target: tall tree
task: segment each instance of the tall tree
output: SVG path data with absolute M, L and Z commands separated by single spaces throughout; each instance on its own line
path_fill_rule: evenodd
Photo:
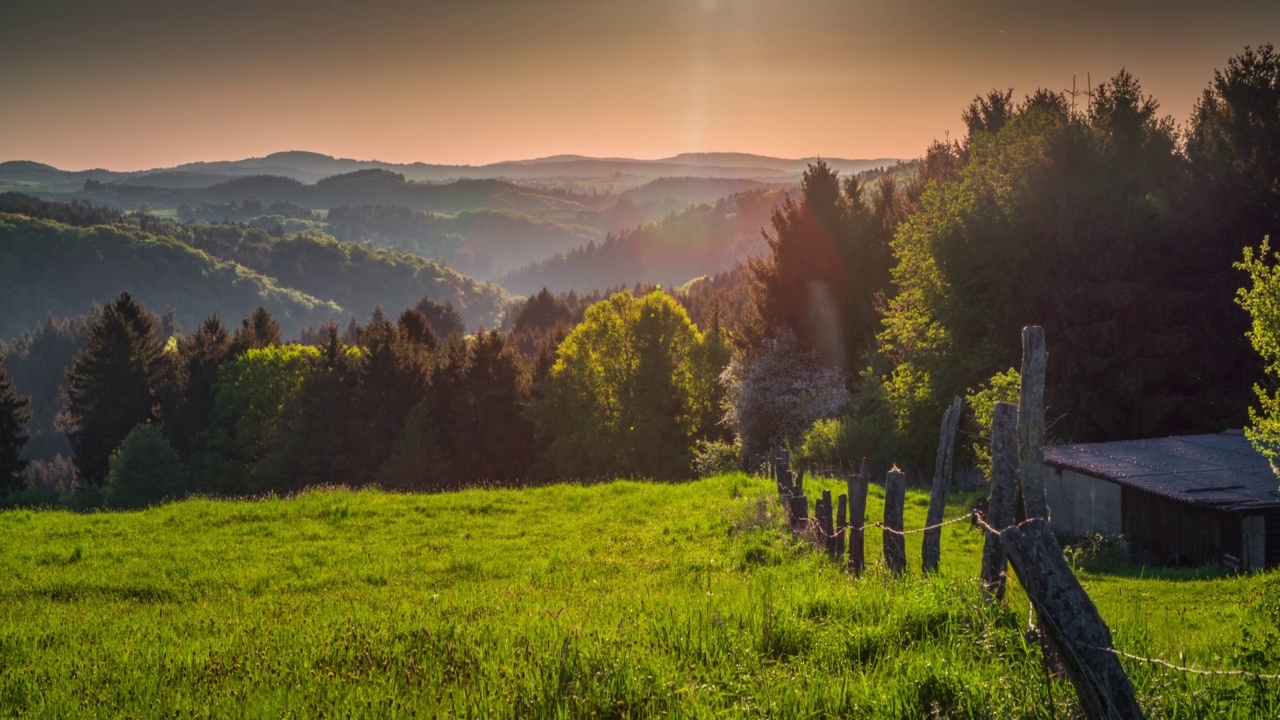
M 17 395 L 14 385 L 7 375 L 4 368 L 4 355 L 0 352 L 0 496 L 21 491 L 25 486 L 24 473 L 28 462 L 23 456 L 23 450 L 29 438 L 26 430 L 30 415 L 27 409 L 30 403 L 28 398 Z
M 281 344 L 282 336 L 280 325 L 265 307 L 259 306 L 253 313 L 242 320 L 242 326 L 236 330 L 233 340 L 232 355 L 238 355 L 250 349 L 258 349 Z
M 173 391 L 166 403 L 165 432 L 173 446 L 185 461 L 196 449 L 199 437 L 213 420 L 215 393 L 219 367 L 234 357 L 235 344 L 222 322 L 215 315 L 205 319 L 196 330 L 180 338 L 177 344 L 177 360 Z
M 704 375 L 718 376 L 721 370 L 696 361 L 705 338 L 689 320 L 682 307 L 669 296 L 655 291 L 638 299 L 629 292 L 619 292 L 589 308 L 584 319 L 559 345 L 554 366 L 541 385 L 541 396 L 532 402 L 530 411 L 552 472 L 563 478 L 634 476 L 671 479 L 687 477 L 690 472 L 692 442 L 717 430 L 700 426 L 708 399 L 698 396 L 712 385 Z
M 424 295 L 419 302 L 415 305 L 415 309 L 425 317 L 438 338 L 446 339 L 454 333 L 465 334 L 466 329 L 463 317 L 454 307 L 452 302 L 439 303 Z
M 122 293 L 116 300 L 106 306 L 89 330 L 87 349 L 77 355 L 69 372 L 63 423 L 72 447 L 79 475 L 89 483 L 100 486 L 105 481 L 110 455 L 136 425 L 159 420 L 160 403 L 172 374 L 158 319 L 127 293 Z
M 751 259 L 753 304 L 764 326 L 755 330 L 755 343 L 778 328 L 790 328 L 805 347 L 815 350 L 825 364 L 845 370 L 854 369 L 863 353 L 872 348 L 879 316 L 875 307 L 888 286 L 891 261 L 889 246 L 891 230 L 875 222 L 890 217 L 888 211 L 873 212 L 856 177 L 841 183 L 836 172 L 820 160 L 805 171 L 799 202 L 788 197 L 772 216 L 773 237 L 767 237 L 769 257 Z

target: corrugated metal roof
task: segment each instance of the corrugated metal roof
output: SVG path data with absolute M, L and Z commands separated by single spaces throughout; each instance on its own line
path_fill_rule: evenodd
M 1280 508 L 1280 483 L 1267 460 L 1256 451 L 1239 430 L 1224 433 L 1102 443 L 1080 444 L 1046 447 L 1045 462 L 1054 467 L 1068 469 L 1181 501 L 1230 511 Z

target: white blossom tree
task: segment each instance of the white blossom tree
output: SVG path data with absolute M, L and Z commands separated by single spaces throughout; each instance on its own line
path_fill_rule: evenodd
M 723 423 L 734 431 L 741 443 L 743 462 L 749 466 L 775 446 L 795 442 L 818 419 L 837 417 L 847 412 L 851 400 L 842 372 L 822 365 L 814 352 L 802 350 L 794 333 L 784 328 L 765 341 L 756 352 L 734 358 L 719 379 L 726 389 Z

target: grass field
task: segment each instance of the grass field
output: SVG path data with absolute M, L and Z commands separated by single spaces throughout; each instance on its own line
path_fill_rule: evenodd
M 292 498 L 251 501 L 192 500 L 134 513 L 0 512 L 0 715 L 43 717 L 903 717 L 1071 717 L 1076 708 L 1070 684 L 1044 679 L 1037 649 L 1024 641 L 1027 601 L 1015 587 L 1006 609 L 985 609 L 975 586 L 982 537 L 964 521 L 944 528 L 941 576 L 919 576 L 919 534 L 908 539 L 912 570 L 904 579 L 887 578 L 877 567 L 856 580 L 789 536 L 766 480 L 733 474 L 675 486 L 633 482 L 413 496 L 325 489 Z M 1085 559 L 1079 572 L 1123 650 L 1205 668 L 1247 667 L 1277 672 L 1277 581 L 1271 577 L 1227 578 L 1204 572 L 1151 572 L 1099 558 Z M 1197 677 L 1125 660 L 1150 717 L 1276 717 L 1280 706 L 1280 684 L 1270 681 Z M 907 527 L 923 526 L 925 496 L 912 493 L 907 498 Z M 868 558 L 878 559 L 879 533 L 869 532 Z M 879 489 L 873 487 L 868 516 L 881 513 Z

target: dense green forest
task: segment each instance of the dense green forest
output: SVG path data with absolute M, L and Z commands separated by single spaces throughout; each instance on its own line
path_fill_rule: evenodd
M 859 178 L 813 162 L 793 196 L 759 188 L 676 213 L 515 274 L 529 296 L 498 317 L 508 297 L 419 257 L 340 242 L 313 230 L 292 234 L 233 224 L 194 224 L 7 195 L 12 210 L 3 217 L 12 293 L 3 300 L 29 329 L 49 312 L 42 294 L 94 286 L 76 273 L 117 267 L 136 295 L 82 297 L 59 313 L 79 313 L 91 302 L 111 302 L 86 318 L 46 323 L 5 348 L 12 385 L 11 417 L 33 416 L 31 447 L 54 451 L 58 429 L 67 434 L 78 480 L 46 455 L 25 471 L 32 492 L 56 491 L 79 502 L 126 502 L 108 481 L 113 450 L 168 443 L 177 457 L 163 482 L 131 493 L 146 502 L 176 493 L 252 494 L 329 483 L 417 488 L 626 475 L 674 478 L 754 463 L 772 446 L 790 445 L 801 461 L 846 462 L 865 456 L 921 474 L 928 473 L 938 419 L 953 395 L 968 397 L 967 431 L 980 449 L 985 408 L 1015 387 L 1022 326 L 1044 325 L 1050 349 L 1047 401 L 1051 441 L 1107 440 L 1206 431 L 1244 425 L 1257 392 L 1265 405 L 1253 420 L 1265 442 L 1275 402 L 1262 371 L 1273 370 L 1277 334 L 1269 318 L 1278 265 L 1264 239 L 1280 230 L 1280 57 L 1270 45 L 1243 51 L 1212 77 L 1185 127 L 1178 127 L 1125 70 L 1095 87 L 1084 104 L 1042 89 L 1015 100 L 1013 90 L 992 90 L 962 110 L 965 137 L 932 145 L 918 163 Z M 365 322 L 311 324 L 288 307 L 239 305 L 261 286 L 312 299 L 316 313 L 380 306 Z M 157 287 L 210 281 L 230 277 L 249 289 L 234 302 L 185 287 L 189 303 L 155 299 Z M 368 208 L 351 210 L 354 226 L 435 228 L 436 216 Z M 55 407 L 57 371 L 67 368 L 66 402 Z M 744 265 L 732 263 L 752 241 L 759 253 Z M 207 314 L 244 321 L 235 332 Z M 678 272 L 707 276 L 678 288 Z M 363 176 L 373 185 L 387 180 L 381 171 Z M 47 259 L 41 249 L 68 247 Z

